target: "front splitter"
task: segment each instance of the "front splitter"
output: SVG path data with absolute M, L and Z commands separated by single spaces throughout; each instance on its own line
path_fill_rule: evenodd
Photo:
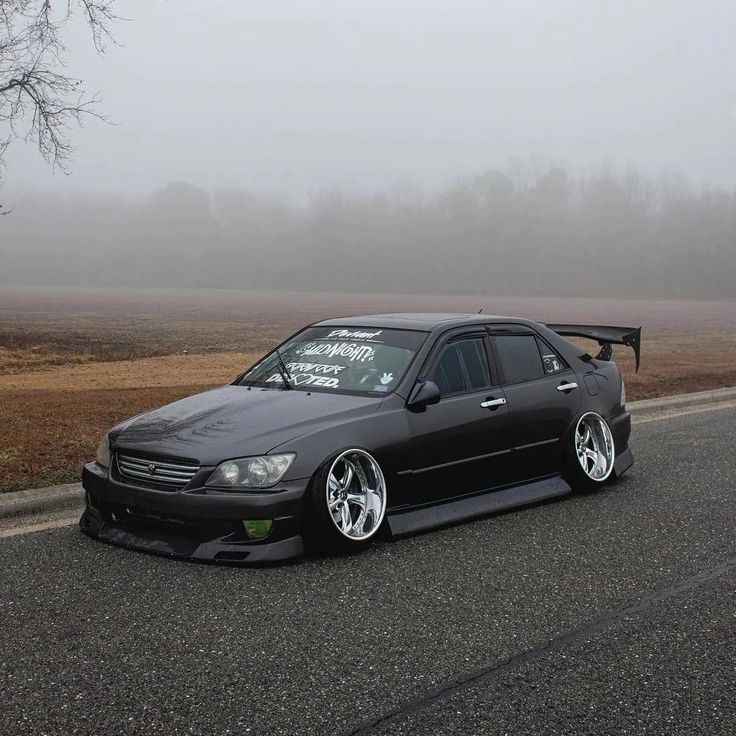
M 271 542 L 247 543 L 228 543 L 219 539 L 204 541 L 196 541 L 148 526 L 134 526 L 128 523 L 122 524 L 105 521 L 92 509 L 87 506 L 79 522 L 81 530 L 90 537 L 121 547 L 179 559 L 249 565 L 274 563 L 298 559 L 305 554 L 304 544 L 301 536 L 294 536 Z

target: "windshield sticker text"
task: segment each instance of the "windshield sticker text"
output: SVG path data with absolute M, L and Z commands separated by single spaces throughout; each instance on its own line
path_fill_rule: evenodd
M 375 355 L 375 349 L 366 345 L 361 345 L 354 343 L 316 343 L 312 342 L 296 350 L 297 355 L 308 356 L 341 357 L 351 361 L 357 361 L 361 362 L 372 361 Z
M 371 340 L 382 333 L 384 330 L 373 331 L 375 332 L 361 331 L 353 331 L 346 329 L 338 329 L 330 332 L 326 338 L 356 339 Z
M 286 365 L 290 373 L 307 373 L 328 374 L 337 375 L 348 367 L 337 364 L 299 363 L 291 363 L 291 362 Z
M 290 375 L 291 383 L 296 386 L 303 385 L 317 386 L 329 388 L 337 388 L 339 384 L 339 379 L 322 375 L 318 375 L 307 373 L 299 373 Z M 275 382 L 284 382 L 280 372 L 272 375 L 267 379 L 266 383 Z

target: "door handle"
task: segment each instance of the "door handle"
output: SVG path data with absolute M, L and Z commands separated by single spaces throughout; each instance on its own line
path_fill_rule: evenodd
M 503 405 L 507 403 L 505 398 L 500 398 L 496 399 L 489 399 L 485 401 L 481 402 L 480 406 L 484 408 L 494 408 Z
M 568 382 L 570 383 L 565 383 L 561 384 L 556 387 L 558 391 L 566 391 L 570 390 L 575 389 L 579 386 L 576 382 Z

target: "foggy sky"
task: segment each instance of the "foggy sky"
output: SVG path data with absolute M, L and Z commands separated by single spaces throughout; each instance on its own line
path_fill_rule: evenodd
M 11 206 L 14 193 L 29 189 L 144 193 L 175 179 L 206 187 L 233 186 L 301 194 L 328 186 L 379 187 L 402 178 L 437 185 L 459 176 L 507 164 L 512 157 L 541 156 L 579 170 L 602 163 L 635 166 L 650 174 L 677 169 L 696 183 L 707 182 L 730 188 L 736 185 L 736 6 L 732 0 L 610 0 L 606 2 L 571 0 L 516 0 L 509 2 L 454 0 L 373 0 L 364 4 L 342 0 L 119 0 L 118 12 L 132 20 L 116 26 L 120 47 L 97 59 L 81 28 L 71 30 L 69 72 L 84 79 L 89 90 L 103 93 L 102 108 L 117 125 L 107 126 L 93 121 L 73 138 L 77 147 L 69 177 L 50 171 L 30 144 L 15 143 L 10 153 L 3 198 Z

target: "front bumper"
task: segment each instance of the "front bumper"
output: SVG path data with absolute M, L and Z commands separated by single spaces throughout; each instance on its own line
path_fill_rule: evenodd
M 85 510 L 80 521 L 80 528 L 88 535 L 111 543 L 140 550 L 179 558 L 249 564 L 281 561 L 296 558 L 305 553 L 301 533 L 302 506 L 309 479 L 281 483 L 276 491 L 241 493 L 198 488 L 175 491 L 161 491 L 119 483 L 95 462 L 83 467 L 82 481 L 85 492 Z M 241 521 L 273 519 L 271 531 L 264 540 L 250 540 Z

